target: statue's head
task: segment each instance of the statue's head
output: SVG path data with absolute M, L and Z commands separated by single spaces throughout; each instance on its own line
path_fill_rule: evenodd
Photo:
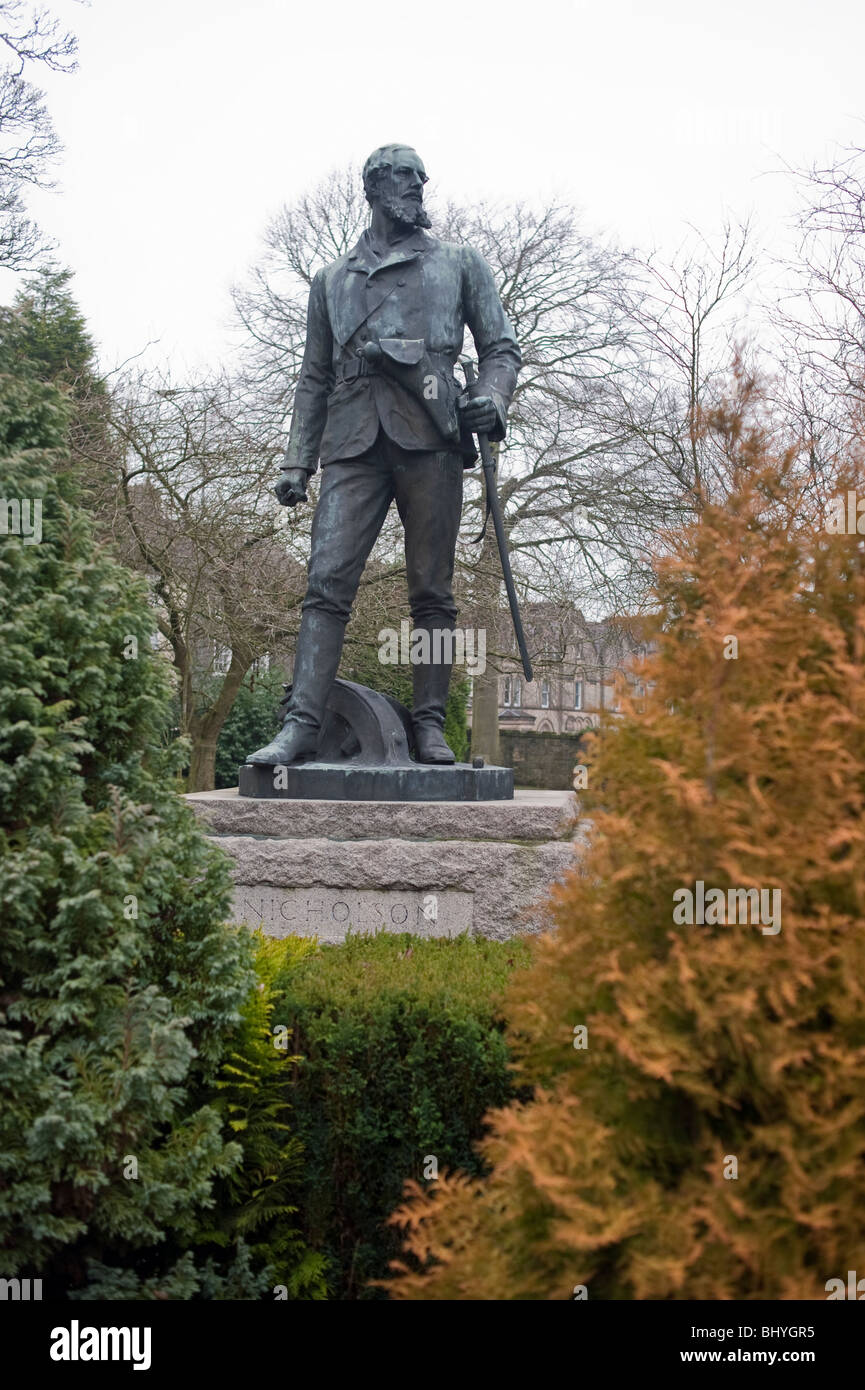
M 431 225 L 423 206 L 423 186 L 428 181 L 422 160 L 412 147 L 399 144 L 389 144 L 376 148 L 363 165 L 363 184 L 367 200 L 372 207 L 380 206 L 383 212 L 398 224 L 408 227 L 427 227 Z

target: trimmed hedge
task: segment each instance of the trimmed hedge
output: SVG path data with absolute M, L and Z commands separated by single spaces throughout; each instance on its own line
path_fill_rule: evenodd
M 275 973 L 274 987 L 285 991 L 272 1020 L 291 1029 L 291 1051 L 300 1055 L 292 1088 L 292 1129 L 305 1148 L 298 1214 L 306 1241 L 329 1258 L 328 1282 L 332 1298 L 385 1298 L 369 1281 L 387 1275 L 389 1261 L 399 1254 L 399 1236 L 385 1221 L 401 1197 L 406 1178 L 425 1179 L 452 1167 L 478 1175 L 484 1170 L 473 1146 L 483 1136 L 485 1111 L 507 1104 L 516 1094 L 499 1013 L 499 999 L 513 971 L 528 964 L 528 947 L 520 941 L 501 943 L 469 938 L 427 940 L 384 934 L 352 937 L 342 946 L 324 946 L 316 955 L 300 959 L 288 944 L 283 968 Z

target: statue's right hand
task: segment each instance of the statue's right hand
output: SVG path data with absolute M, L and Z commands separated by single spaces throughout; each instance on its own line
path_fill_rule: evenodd
M 295 468 L 282 471 L 273 491 L 279 502 L 285 506 L 293 506 L 300 502 L 308 500 L 306 488 L 308 475 L 306 470 L 301 468 Z

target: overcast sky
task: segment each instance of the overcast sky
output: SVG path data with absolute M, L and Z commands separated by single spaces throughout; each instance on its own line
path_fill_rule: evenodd
M 258 253 L 262 228 L 272 213 L 334 167 L 362 161 L 377 144 L 399 139 L 419 149 L 435 187 L 446 197 L 544 198 L 557 191 L 580 203 L 590 229 L 605 229 L 624 243 L 675 249 L 689 221 L 711 232 L 725 213 L 754 214 L 764 241 L 776 245 L 794 198 L 789 180 L 773 171 L 824 156 L 836 142 L 865 141 L 865 7 L 850 0 L 725 0 L 712 6 L 690 0 L 474 0 L 470 3 L 352 0 L 92 0 L 90 7 L 54 0 L 53 8 L 80 37 L 80 69 L 73 76 L 41 76 L 65 151 L 57 191 L 32 197 L 32 208 L 75 273 L 78 297 L 109 367 L 157 340 L 147 355 L 178 371 L 226 356 L 231 286 Z M 5 300 L 14 292 L 13 276 L 0 280 Z

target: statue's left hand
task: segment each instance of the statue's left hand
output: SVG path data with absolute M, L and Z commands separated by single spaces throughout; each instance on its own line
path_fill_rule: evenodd
M 494 401 L 488 396 L 478 396 L 471 398 L 466 393 L 458 398 L 457 404 L 460 414 L 460 423 L 472 433 L 489 433 L 497 424 L 498 417 Z

